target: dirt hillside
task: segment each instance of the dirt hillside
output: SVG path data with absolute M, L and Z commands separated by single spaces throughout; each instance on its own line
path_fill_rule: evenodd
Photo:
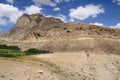
M 17 21 L 16 25 L 7 33 L 2 35 L 0 39 L 0 44 L 15 45 L 19 46 L 20 47 L 24 50 L 29 48 L 33 48 L 44 49 L 49 50 L 55 52 L 71 52 L 84 50 L 91 51 L 103 51 L 109 53 L 119 54 L 120 52 L 120 30 L 118 29 L 114 29 L 106 27 L 93 25 L 81 23 L 77 23 L 73 22 L 67 23 L 64 22 L 59 19 L 52 17 L 46 17 L 40 14 L 33 14 L 31 15 L 23 14 Z

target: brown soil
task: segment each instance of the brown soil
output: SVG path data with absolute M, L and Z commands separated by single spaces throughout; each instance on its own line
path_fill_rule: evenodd
M 105 54 L 104 52 L 100 52 L 97 54 L 92 52 L 88 52 L 80 51 L 82 52 L 64 53 L 58 53 L 58 52 L 51 54 L 47 54 L 30 56 L 17 59 L 12 59 L 0 58 L 0 80 L 120 80 L 120 57 L 119 55 L 111 54 Z M 89 53 L 89 57 L 88 55 Z

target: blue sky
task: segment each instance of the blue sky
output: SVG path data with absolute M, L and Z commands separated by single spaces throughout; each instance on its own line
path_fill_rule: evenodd
M 115 28 L 120 28 L 120 0 L 0 0 L 0 32 L 5 32 L 12 28 L 15 24 L 18 18 L 24 13 L 31 14 L 40 13 L 44 15 L 45 16 L 52 16 L 60 19 L 66 22 L 81 22 L 90 24 L 99 25 Z

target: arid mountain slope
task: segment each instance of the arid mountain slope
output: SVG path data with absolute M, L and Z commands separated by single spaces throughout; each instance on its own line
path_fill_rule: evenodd
M 59 19 L 58 19 L 51 17 L 46 17 L 40 14 L 33 14 L 31 15 L 23 14 L 18 20 L 14 28 L 11 29 L 8 36 L 12 37 L 16 39 L 23 40 L 23 41 L 27 40 L 30 41 L 28 40 L 38 41 L 42 39 L 46 39 L 44 40 L 56 38 L 58 39 L 65 38 L 63 39 L 71 38 L 69 39 L 73 38 L 88 37 L 95 37 L 116 38 L 120 37 L 120 31 L 117 31 L 117 30 L 104 27 L 99 26 L 91 25 L 80 23 L 65 23 Z
M 9 36 L 14 38 L 16 39 L 23 40 L 27 40 L 31 38 L 34 39 L 34 37 L 37 41 L 37 39 L 43 37 L 46 33 L 46 32 L 52 28 L 59 26 L 62 22 L 63 23 L 60 19 L 56 19 L 51 17 L 47 18 L 40 14 L 35 14 L 31 15 L 23 14 L 18 20 L 15 26 L 15 27 L 10 30 Z
M 18 20 L 15 26 L 8 32 L 0 36 L 0 44 L 15 45 L 19 46 L 20 47 L 24 50 L 30 48 L 34 48 L 43 49 L 51 51 L 55 52 L 54 53 L 29 56 L 20 57 L 16 58 L 0 58 L 0 80 L 120 80 L 120 30 L 118 29 L 113 29 L 101 26 L 90 25 L 81 23 L 65 23 L 59 19 L 58 19 L 51 17 L 46 17 L 40 14 L 35 14 L 31 15 L 23 14 Z
M 1 38 L 0 42 L 4 44 L 13 45 L 17 45 L 24 49 L 30 48 L 32 47 L 54 51 L 78 51 L 83 50 L 94 51 L 98 51 L 100 50 L 111 53 L 119 53 L 120 51 L 120 30 L 118 29 L 113 29 L 106 27 L 92 25 L 80 23 L 70 22 L 72 23 L 66 23 L 58 19 L 51 17 L 46 17 L 40 14 L 33 14 L 31 15 L 23 14 L 18 20 L 16 24 L 5 36 L 5 38 Z

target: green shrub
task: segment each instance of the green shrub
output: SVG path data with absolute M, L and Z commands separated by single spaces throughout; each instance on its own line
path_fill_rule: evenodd
M 7 49 L 16 50 L 20 51 L 21 49 L 17 46 L 10 46 L 4 45 L 0 45 L 0 49 Z
M 20 51 L 21 49 L 17 46 L 8 46 L 8 48 L 12 50 L 16 50 Z
M 25 54 L 25 52 L 21 51 L 12 50 L 6 49 L 0 49 L 0 57 L 13 57 L 24 56 Z
M 21 51 L 21 49 L 17 46 L 10 46 L 4 45 L 0 45 L 0 57 L 15 57 L 29 55 L 42 54 L 51 53 L 47 50 L 39 50 L 35 48 L 32 48 L 25 51 Z
M 9 47 L 5 45 L 0 45 L 0 49 L 7 49 Z
M 46 54 L 44 53 L 50 53 L 50 51 L 46 50 L 39 50 L 35 48 L 31 48 L 25 51 L 26 55 L 30 55 L 39 54 L 44 54 L 42 53 Z

